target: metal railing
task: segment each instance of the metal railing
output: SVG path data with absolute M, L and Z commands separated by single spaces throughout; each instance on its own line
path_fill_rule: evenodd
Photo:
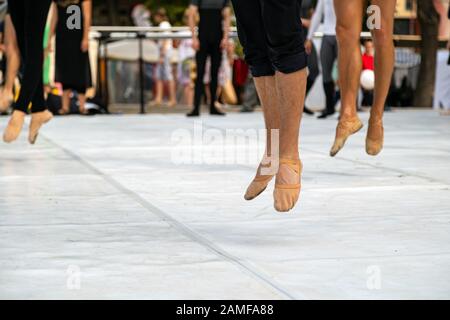
M 127 40 L 136 39 L 138 42 L 138 62 L 139 66 L 140 98 L 140 113 L 146 113 L 145 100 L 145 91 L 144 84 L 145 80 L 144 69 L 145 65 L 143 40 L 161 40 L 168 39 L 177 40 L 188 39 L 192 37 L 192 33 L 188 27 L 173 27 L 169 29 L 162 29 L 158 27 L 129 27 L 107 26 L 96 26 L 91 29 L 90 38 L 99 42 L 99 60 L 104 56 L 107 62 L 108 56 L 108 44 L 122 40 Z M 417 35 L 394 35 L 395 47 L 415 48 L 420 47 L 421 37 Z M 237 31 L 234 26 L 230 31 L 229 38 L 237 38 Z M 370 32 L 361 32 L 361 39 L 369 39 L 372 37 Z M 445 49 L 447 43 L 447 39 L 440 39 L 439 46 Z M 103 85 L 107 101 L 108 99 L 108 83 Z M 323 33 L 317 31 L 314 35 L 315 38 L 323 38 Z M 107 81 L 107 73 L 104 80 Z M 107 72 L 107 66 L 104 71 Z

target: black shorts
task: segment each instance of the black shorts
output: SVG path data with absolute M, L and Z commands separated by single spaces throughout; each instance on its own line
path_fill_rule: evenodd
M 307 67 L 307 57 L 304 46 L 304 34 L 301 22 L 301 4 L 302 0 L 232 0 L 237 20 L 239 38 L 244 48 L 245 57 L 254 77 L 267 76 L 274 75 L 276 71 L 284 73 L 292 73 Z

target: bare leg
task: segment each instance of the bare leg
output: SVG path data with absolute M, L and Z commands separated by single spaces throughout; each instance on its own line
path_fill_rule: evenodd
M 193 86 L 190 84 L 189 84 L 184 87 L 184 103 L 189 106 L 191 106 L 193 103 L 194 93 Z
M 299 184 L 301 165 L 299 161 L 299 141 L 300 125 L 303 112 L 306 91 L 307 71 L 304 69 L 290 74 L 276 73 L 276 86 L 281 125 L 280 132 L 280 165 L 276 179 L 276 185 L 294 186 Z M 287 189 L 276 187 L 274 192 L 275 208 L 277 211 L 284 212 L 291 210 L 295 205 L 299 198 L 300 188 Z M 293 163 L 299 163 L 299 170 L 294 170 L 292 166 L 283 163 L 283 160 L 289 160 Z
M 209 106 L 211 103 L 211 99 L 210 86 L 209 84 L 205 84 L 204 86 L 206 102 Z
M 171 107 L 175 107 L 177 103 L 176 96 L 176 85 L 174 80 L 172 80 L 168 82 L 169 90 L 169 101 L 168 106 Z
M 20 52 L 17 41 L 15 29 L 9 14 L 5 18 L 5 44 L 7 60 L 7 68 L 5 84 L 0 95 L 0 111 L 3 111 L 7 109 L 11 103 L 14 97 L 14 91 L 13 93 L 15 79 L 20 65 Z
M 372 31 L 375 48 L 375 83 L 374 98 L 366 141 L 366 150 L 369 155 L 377 155 L 381 150 L 383 146 L 383 130 L 382 119 L 387 96 L 389 91 L 395 59 L 393 39 L 393 25 L 396 1 L 386 0 L 373 0 L 371 4 L 378 5 L 381 10 L 381 28 Z
M 330 152 L 330 156 L 335 156 L 343 147 L 348 137 L 358 131 L 362 128 L 362 124 L 357 115 L 357 108 L 356 104 L 362 66 L 360 38 L 360 33 L 362 29 L 363 6 L 365 1 L 361 0 L 334 0 L 335 9 L 337 20 L 336 30 L 339 48 L 339 85 L 341 92 L 341 115 L 339 123 L 337 127 L 335 140 Z
M 62 108 L 60 112 L 60 114 L 68 114 L 70 111 L 70 100 L 72 91 L 70 90 L 65 90 L 63 91 L 62 100 Z
M 80 94 L 79 92 L 78 96 L 79 106 L 79 110 L 80 114 L 86 114 L 86 95 L 84 94 Z
M 257 171 L 256 176 L 248 188 L 244 198 L 247 200 L 252 200 L 265 190 L 268 184 L 276 173 L 278 168 L 277 164 L 276 164 L 271 161 L 271 157 L 274 156 L 273 152 L 271 143 L 273 130 L 280 130 L 280 113 L 277 96 L 275 76 L 265 76 L 263 77 L 255 77 L 254 80 L 257 92 L 260 99 L 263 112 L 266 130 L 266 150 L 260 165 Z M 264 172 L 261 171 L 262 167 L 267 168 Z
M 163 95 L 163 83 L 161 80 L 157 80 L 155 86 L 155 97 L 152 103 L 150 104 L 155 105 L 159 105 L 162 103 Z
M 339 86 L 341 90 L 341 99 L 342 103 L 341 114 L 342 117 L 352 117 L 356 116 L 356 105 L 357 97 L 360 81 L 360 76 L 362 68 L 362 57 L 360 39 L 360 34 L 362 30 L 363 4 L 364 0 L 334 0 L 337 19 L 336 29 L 339 48 L 339 75 Z

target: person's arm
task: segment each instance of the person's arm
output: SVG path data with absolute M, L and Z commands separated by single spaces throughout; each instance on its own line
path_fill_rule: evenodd
M 226 6 L 223 10 L 223 14 L 222 12 L 223 18 L 223 38 L 221 44 L 221 48 L 224 49 L 228 46 L 229 35 L 230 31 L 231 21 L 231 10 L 229 6 Z
M 317 6 L 312 17 L 310 27 L 308 31 L 307 39 L 311 41 L 314 35 L 314 34 L 318 29 L 320 25 L 324 12 L 324 2 L 323 0 L 319 0 L 317 4 Z
M 301 19 L 302 25 L 305 28 L 309 28 L 311 23 L 311 19 L 307 19 L 303 18 Z
M 315 32 L 316 32 L 320 25 L 321 20 L 324 13 L 324 4 L 323 0 L 319 0 L 311 20 L 310 25 L 308 32 L 307 39 L 305 42 L 305 49 L 307 54 L 311 54 L 313 45 L 312 40 L 313 37 Z
M 50 13 L 50 26 L 49 35 L 48 39 L 47 46 L 45 49 L 45 56 L 47 56 L 52 50 L 52 41 L 56 31 L 56 27 L 58 22 L 58 13 L 57 6 L 54 2 L 51 4 Z
M 90 0 L 86 0 L 82 2 L 82 6 L 83 20 L 84 21 L 83 26 L 84 30 L 83 31 L 83 37 L 81 45 L 81 50 L 86 53 L 89 49 L 89 35 L 92 23 L 92 1 Z
M 190 30 L 192 34 L 192 46 L 194 50 L 198 51 L 200 47 L 200 45 L 196 31 L 196 21 L 198 13 L 198 6 L 194 4 L 189 5 L 188 14 L 188 23 Z

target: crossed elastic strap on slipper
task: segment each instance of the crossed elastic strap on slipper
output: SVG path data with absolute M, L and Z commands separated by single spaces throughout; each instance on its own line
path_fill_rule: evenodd
M 275 184 L 274 195 L 274 206 L 277 211 L 282 212 L 286 212 L 291 210 L 295 205 L 298 201 L 301 187 L 301 182 L 302 164 L 300 160 L 284 159 L 280 159 L 280 171 L 282 165 L 286 165 L 292 170 L 299 176 L 299 184 Z

